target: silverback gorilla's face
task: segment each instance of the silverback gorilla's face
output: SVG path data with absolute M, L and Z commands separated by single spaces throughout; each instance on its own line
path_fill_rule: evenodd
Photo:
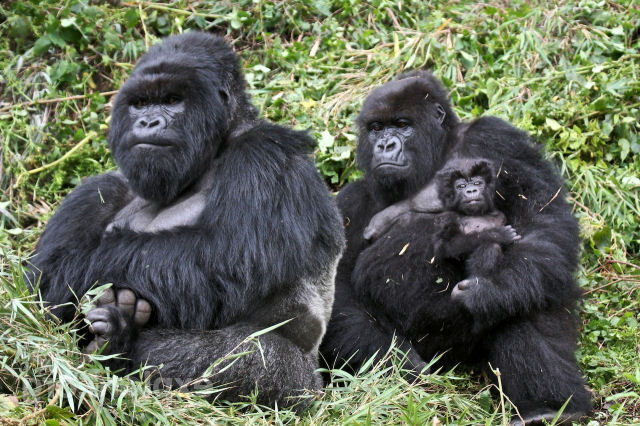
M 208 168 L 228 130 L 238 100 L 233 92 L 238 87 L 244 90 L 244 81 L 233 81 L 231 76 L 242 76 L 238 69 L 238 59 L 221 38 L 219 45 L 199 43 L 198 37 L 188 34 L 167 38 L 160 44 L 152 47 L 149 52 L 140 59 L 132 74 L 121 89 L 114 106 L 109 137 L 109 142 L 115 160 L 135 191 L 144 198 L 163 204 L 169 203 L 191 184 Z
M 457 123 L 457 119 L 450 109 L 446 95 L 430 74 L 423 71 L 415 74 L 403 76 L 378 88 L 365 100 L 362 111 L 357 120 L 359 131 L 359 138 L 357 155 L 359 166 L 369 177 L 374 179 L 382 190 L 395 193 L 400 197 L 416 190 L 427 182 L 435 174 L 434 166 L 440 163 L 445 151 L 445 140 L 447 128 L 452 123 Z

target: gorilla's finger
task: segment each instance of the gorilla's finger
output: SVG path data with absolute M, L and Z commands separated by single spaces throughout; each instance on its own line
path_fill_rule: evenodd
M 149 320 L 152 311 L 151 306 L 146 300 L 142 299 L 138 299 L 136 303 L 134 316 L 133 318 L 135 326 L 141 327 L 145 325 Z
M 85 353 L 92 353 L 97 351 L 100 347 L 97 343 L 97 339 L 94 339 L 87 345 L 83 351 Z
M 117 291 L 117 305 L 125 315 L 133 316 L 135 311 L 136 297 L 135 293 L 128 289 L 122 289 Z
M 89 327 L 90 331 L 95 335 L 108 335 L 112 334 L 113 328 L 113 326 L 111 322 L 101 321 L 97 321 L 92 323 Z
M 364 231 L 363 234 L 363 238 L 366 240 L 371 240 L 374 236 L 375 232 L 375 228 L 370 226 L 367 226 Z
M 460 290 L 458 285 L 455 285 L 451 293 L 451 297 L 454 299 L 456 299 L 460 297 L 462 293 L 462 290 Z
M 91 341 L 83 351 L 85 353 L 92 353 L 97 351 L 103 347 L 107 341 L 107 340 L 101 337 L 97 337 Z
M 472 278 L 469 278 L 461 281 L 456 284 L 452 291 L 451 296 L 452 298 L 457 299 L 461 298 L 465 292 L 467 292 L 478 284 L 478 280 L 477 276 Z
M 456 287 L 458 287 L 460 291 L 465 291 L 470 289 L 477 284 L 478 280 L 477 278 L 470 278 L 459 282 Z
M 110 315 L 110 313 L 108 309 L 104 308 L 95 308 L 88 312 L 85 316 L 85 317 L 88 321 L 92 323 L 98 321 L 109 321 Z
M 109 287 L 97 301 L 96 306 L 101 306 L 106 305 L 115 304 L 115 293 L 113 289 Z

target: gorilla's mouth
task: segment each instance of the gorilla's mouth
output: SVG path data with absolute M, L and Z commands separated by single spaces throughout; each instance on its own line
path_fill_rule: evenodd
M 170 144 L 159 143 L 139 142 L 141 143 L 134 144 L 132 147 L 147 149 L 151 149 L 168 148 L 172 145 Z
M 405 163 L 385 162 L 377 164 L 374 169 L 395 168 L 405 168 L 409 166 Z
M 128 146 L 131 148 L 158 149 L 159 148 L 168 148 L 176 145 L 174 142 L 166 138 L 132 138 L 129 142 Z

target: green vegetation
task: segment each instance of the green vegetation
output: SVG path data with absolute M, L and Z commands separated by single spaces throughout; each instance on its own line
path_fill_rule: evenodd
M 482 114 L 499 116 L 535 135 L 566 176 L 585 241 L 579 280 L 586 291 L 579 359 L 595 398 L 596 411 L 591 423 L 627 424 L 640 422 L 640 265 L 640 144 L 638 119 L 640 106 L 640 3 L 636 0 L 609 1 L 499 2 L 495 5 L 464 2 L 309 0 L 294 2 L 238 1 L 104 2 L 84 0 L 36 0 L 0 3 L 0 254 L 0 423 L 97 423 L 219 422 L 320 423 L 499 424 L 509 419 L 509 407 L 491 395 L 485 379 L 463 368 L 422 377 L 422 384 L 407 384 L 395 368 L 390 376 L 374 365 L 354 378 L 335 370 L 335 381 L 303 416 L 244 404 L 208 403 L 198 395 L 175 392 L 152 392 L 145 384 L 113 375 L 98 364 L 99 355 L 84 360 L 77 349 L 76 325 L 48 322 L 22 283 L 20 269 L 51 214 L 82 178 L 115 168 L 105 144 L 111 97 L 129 74 L 136 59 L 161 36 L 194 29 L 225 34 L 242 57 L 253 101 L 268 119 L 300 129 L 310 129 L 319 142 L 315 162 L 334 190 L 359 176 L 354 163 L 355 132 L 352 124 L 363 99 L 372 89 L 406 69 L 428 67 L 446 83 L 459 115 L 467 120 Z

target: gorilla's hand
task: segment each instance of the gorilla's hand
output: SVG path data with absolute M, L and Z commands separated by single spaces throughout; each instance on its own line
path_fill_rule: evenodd
M 374 241 L 391 229 L 394 226 L 409 222 L 411 214 L 410 209 L 410 205 L 406 202 L 401 202 L 388 207 L 374 215 L 365 229 L 363 235 L 366 240 Z
M 476 277 L 474 276 L 461 281 L 456 284 L 452 291 L 451 295 L 452 299 L 457 300 L 463 303 L 469 300 L 474 292 L 477 292 L 485 281 L 488 281 L 484 278 Z
M 89 323 L 89 330 L 94 334 L 94 338 L 87 346 L 83 352 L 88 353 L 95 352 L 108 342 L 108 352 L 124 352 L 134 335 L 137 328 L 144 326 L 149 320 L 151 313 L 151 306 L 145 299 L 137 299 L 135 294 L 130 289 L 120 289 L 116 291 L 108 289 L 97 302 L 97 307 L 87 313 L 86 319 Z
M 472 276 L 457 283 L 452 291 L 451 296 L 452 300 L 462 305 L 473 317 L 471 332 L 477 334 L 482 332 L 492 325 L 506 317 L 506 315 L 498 316 L 493 312 L 486 308 L 491 303 L 501 296 L 501 292 L 492 279 L 480 276 Z
M 506 225 L 500 229 L 501 234 L 503 238 L 502 243 L 503 244 L 508 244 L 512 243 L 521 239 L 521 237 L 511 225 Z
M 393 205 L 379 213 L 372 218 L 369 224 L 365 229 L 363 233 L 363 237 L 371 242 L 376 240 L 388 232 L 393 230 L 394 227 L 404 228 L 421 218 L 427 217 L 431 219 L 435 216 L 433 213 L 409 211 L 404 211 L 395 216 L 390 216 L 386 214 L 387 210 L 394 208 L 396 206 Z

